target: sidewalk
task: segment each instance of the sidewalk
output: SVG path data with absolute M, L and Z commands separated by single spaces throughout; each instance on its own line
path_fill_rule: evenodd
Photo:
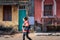
M 32 37 L 37 36 L 60 36 L 60 33 L 31 33 L 28 35 Z M 23 33 L 17 33 L 13 35 L 4 35 L 4 37 L 14 37 L 15 38 L 22 37 Z
M 35 35 L 40 36 L 38 35 L 43 36 L 60 36 L 60 33 L 35 33 Z
M 22 40 L 23 38 L 23 34 L 22 33 L 18 33 L 14 35 L 0 35 L 0 40 Z M 33 34 L 35 33 L 30 33 L 29 35 L 33 40 L 36 36 Z M 25 39 L 27 40 L 27 38 Z
M 30 33 L 29 35 L 32 39 L 33 40 L 60 40 L 60 36 L 55 35 L 56 36 L 52 36 L 51 34 L 51 36 L 47 35 L 49 36 L 44 35 L 38 36 L 34 34 L 36 33 Z M 14 35 L 2 35 L 0 36 L 0 40 L 22 40 L 23 38 L 22 39 L 23 35 L 22 37 L 23 34 L 22 33 L 18 33 Z M 59 34 L 60 35 L 60 33 L 56 33 Z M 28 40 L 27 37 L 26 40 Z M 41 34 L 43 34 L 42 32 Z M 45 32 L 44 34 L 46 34 Z M 53 32 L 53 34 L 54 34 L 54 33 Z

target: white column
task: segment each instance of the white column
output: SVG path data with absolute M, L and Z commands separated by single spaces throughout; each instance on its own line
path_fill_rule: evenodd
M 57 1 L 53 0 L 54 1 L 53 12 L 54 16 L 56 16 L 56 2 Z
M 44 11 L 44 1 L 46 0 L 42 0 L 42 13 L 41 17 L 43 17 Z

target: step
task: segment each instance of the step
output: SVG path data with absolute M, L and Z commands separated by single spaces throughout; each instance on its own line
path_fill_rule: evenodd
M 35 33 L 36 36 L 60 36 L 60 33 Z

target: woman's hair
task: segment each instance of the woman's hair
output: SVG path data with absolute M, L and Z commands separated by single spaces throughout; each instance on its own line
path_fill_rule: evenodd
M 26 17 L 23 19 L 28 20 L 28 18 Z

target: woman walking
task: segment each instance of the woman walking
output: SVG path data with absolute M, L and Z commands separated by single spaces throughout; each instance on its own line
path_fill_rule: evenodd
M 29 37 L 29 32 L 30 26 L 29 25 L 28 18 L 26 17 L 22 20 L 24 21 L 23 26 L 23 40 L 25 40 L 25 35 L 29 40 L 33 40 Z

